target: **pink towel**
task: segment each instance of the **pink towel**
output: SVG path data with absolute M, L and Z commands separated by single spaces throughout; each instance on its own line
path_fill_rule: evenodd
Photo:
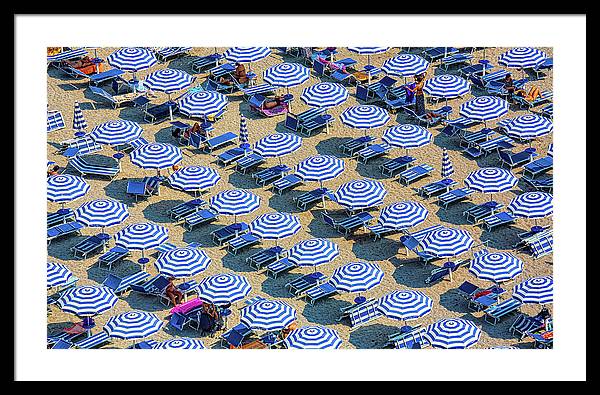
M 190 311 L 202 305 L 204 303 L 199 298 L 195 298 L 174 307 L 170 310 L 170 313 L 176 313 L 185 314 Z

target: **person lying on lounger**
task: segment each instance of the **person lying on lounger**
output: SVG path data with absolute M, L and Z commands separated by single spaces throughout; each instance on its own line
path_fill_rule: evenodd
M 281 338 L 284 339 L 289 335 L 291 331 L 298 328 L 298 325 L 296 321 L 293 322 L 285 328 L 281 330 Z
M 539 88 L 535 86 L 532 86 L 529 91 L 530 92 L 527 92 L 523 89 L 521 89 L 515 90 L 514 94 L 517 96 L 521 96 L 522 97 L 526 100 L 532 102 L 538 98 L 538 97 L 542 98 L 541 92 Z
M 86 56 L 79 60 L 75 60 L 71 61 L 67 60 L 64 62 L 67 64 L 71 67 L 77 69 L 79 69 L 90 66 L 94 66 L 94 64 L 89 57 L 90 56 Z
M 264 102 L 263 107 L 266 109 L 272 109 L 284 104 L 282 96 L 276 96 L 272 99 L 268 99 Z
M 47 177 L 48 176 L 58 175 L 60 167 L 58 165 L 54 165 L 52 168 L 48 169 L 47 173 Z

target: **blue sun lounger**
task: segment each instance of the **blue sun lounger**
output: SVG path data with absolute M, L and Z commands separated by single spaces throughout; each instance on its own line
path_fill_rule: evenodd
M 487 231 L 491 231 L 496 228 L 500 226 L 509 225 L 515 223 L 516 219 L 511 213 L 507 212 L 500 212 L 489 216 L 482 219 L 481 225 L 487 229 Z
M 310 121 L 323 115 L 326 113 L 326 108 L 312 108 L 297 115 L 290 113 L 291 112 L 286 113 L 286 117 L 284 122 L 284 126 L 288 129 L 295 131 L 299 131 L 303 123 Z
M 444 106 L 438 109 L 431 110 L 427 114 L 419 115 L 409 107 L 403 107 L 403 111 L 408 115 L 416 119 L 419 125 L 425 125 L 426 127 L 430 127 L 434 126 L 443 121 L 447 119 L 447 118 L 453 111 L 452 106 Z M 440 116 L 434 116 L 430 117 L 426 115 L 430 113 L 434 113 Z
M 478 63 L 463 67 L 459 71 L 459 75 L 464 78 L 467 78 L 472 75 L 480 75 L 494 68 L 492 64 L 486 62 L 484 63 Z
M 473 224 L 475 224 L 485 217 L 492 215 L 496 213 L 504 207 L 504 205 L 495 201 L 488 201 L 478 205 L 474 205 L 469 208 L 463 212 L 463 216 L 465 216 L 467 221 Z
M 159 62 L 165 62 L 172 59 L 183 56 L 187 55 L 192 48 L 190 47 L 164 47 L 156 50 L 155 55 Z
M 468 132 L 464 130 L 459 133 L 459 146 L 465 146 L 469 147 L 478 144 L 478 143 L 486 141 L 496 133 L 490 128 L 483 128 L 475 132 Z
M 268 96 L 274 94 L 276 87 L 268 83 L 265 83 L 244 89 L 242 89 L 243 97 L 247 100 L 251 99 L 254 95 Z
M 235 255 L 240 251 L 244 249 L 248 248 L 261 242 L 261 238 L 258 236 L 251 233 L 245 233 L 241 235 L 231 239 L 226 243 L 226 247 L 228 251 Z
M 236 348 L 241 347 L 243 341 L 247 338 L 253 333 L 251 328 L 242 323 L 241 323 L 220 335 L 220 342 L 221 346 L 226 346 L 230 348 Z
M 135 99 L 141 94 L 131 92 L 117 95 L 113 95 L 101 88 L 89 85 L 89 88 L 91 92 L 103 98 L 110 103 L 115 110 L 124 104 L 133 104 Z
M 310 136 L 314 132 L 321 129 L 326 128 L 334 121 L 334 117 L 329 114 L 322 114 L 320 115 L 305 121 L 299 124 L 297 131 L 302 134 L 306 136 Z
M 532 317 L 522 312 L 515 320 L 509 329 L 509 332 L 517 336 L 521 340 L 526 336 L 527 332 L 534 332 L 541 329 L 545 328 L 544 320 L 537 316 Z
M 91 336 L 74 343 L 73 344 L 74 348 L 81 349 L 92 349 L 99 348 L 105 344 L 110 343 L 111 339 L 109 335 L 105 331 L 101 331 Z
M 279 260 L 287 255 L 287 251 L 278 245 L 273 247 L 267 248 L 259 251 L 253 254 L 246 258 L 246 263 L 258 270 L 263 266 Z
M 430 183 L 422 187 L 418 190 L 419 195 L 423 197 L 428 198 L 444 192 L 448 192 L 452 187 L 458 184 L 457 182 L 449 178 L 445 178 L 440 180 Z
M 264 157 L 256 153 L 251 153 L 237 160 L 236 165 L 236 170 L 242 173 L 242 174 L 246 174 L 247 171 L 257 167 L 265 162 L 266 160 Z
M 183 225 L 191 232 L 195 226 L 209 223 L 214 221 L 218 219 L 218 214 L 214 210 L 210 209 L 202 209 L 184 217 Z
M 495 81 L 499 81 L 503 79 L 510 74 L 507 70 L 501 69 L 488 73 L 484 75 L 479 75 L 473 74 L 469 75 L 469 80 L 477 87 L 481 89 L 485 89 L 489 83 Z
M 155 195 L 160 195 L 160 188 L 161 180 L 157 177 L 154 176 L 150 177 L 145 177 L 142 181 L 128 180 L 126 193 L 135 197 L 136 203 L 138 200 L 138 198 L 146 198 Z
M 76 246 L 71 247 L 71 251 L 73 252 L 75 258 L 86 259 L 88 255 L 102 248 L 107 244 L 110 239 L 101 238 L 95 235 L 89 236 L 75 245 Z
M 553 187 L 553 177 L 549 177 L 540 179 L 535 179 L 524 176 L 521 179 L 536 190 L 546 192 L 552 193 Z
M 532 256 L 536 259 L 551 254 L 553 251 L 553 236 L 551 232 L 549 234 L 538 237 L 536 240 L 528 244 L 529 249 L 531 250 Z
M 279 194 L 277 195 L 282 195 L 284 192 L 294 188 L 295 187 L 304 183 L 302 179 L 295 174 L 289 174 L 275 181 L 271 184 L 271 188 L 273 192 Z
M 283 164 L 282 165 L 278 165 L 265 169 L 259 171 L 252 174 L 252 176 L 255 180 L 255 182 L 263 187 L 286 175 L 292 169 L 288 166 Z
M 49 228 L 59 224 L 66 223 L 71 221 L 75 218 L 73 210 L 69 208 L 52 213 L 47 213 L 47 228 Z
M 486 156 L 495 151 L 498 152 L 501 150 L 514 148 L 514 141 L 509 137 L 504 135 L 500 135 L 489 140 L 483 142 L 470 144 L 470 146 L 464 149 L 463 153 L 472 158 L 478 158 L 482 156 Z
M 356 152 L 356 156 L 358 161 L 366 164 L 368 160 L 382 156 L 388 153 L 392 148 L 390 145 L 384 142 L 384 143 L 370 145 Z
M 467 199 L 471 194 L 476 191 L 470 189 L 466 187 L 461 188 L 449 191 L 439 196 L 437 202 L 439 205 L 445 209 L 447 209 L 450 204 L 458 202 Z
M 387 75 L 376 82 L 372 84 L 368 85 L 357 85 L 356 92 L 356 98 L 368 104 L 369 103 L 381 102 L 386 98 L 388 91 L 398 82 Z
M 232 143 L 238 138 L 237 134 L 231 132 L 227 132 L 220 135 L 209 139 L 204 142 L 204 151 L 212 152 L 214 150 L 224 146 Z
M 532 101 L 530 101 L 521 96 L 515 95 L 513 93 L 512 97 L 513 101 L 521 107 L 521 108 L 530 110 L 534 107 L 552 101 L 553 95 L 553 90 L 547 90 L 542 92 L 541 91 L 541 96 Z
M 356 151 L 360 150 L 370 145 L 370 143 L 374 141 L 376 137 L 370 136 L 363 136 L 356 138 L 352 139 L 345 142 L 340 145 L 339 148 L 343 153 L 353 156 Z
M 196 59 L 189 65 L 194 73 L 200 73 L 209 69 L 211 69 L 217 66 L 219 61 L 223 56 L 223 55 L 217 53 L 205 56 Z
M 246 155 L 252 152 L 250 148 L 246 149 L 239 147 L 236 147 L 229 149 L 222 153 L 217 156 L 217 163 L 224 166 L 227 166 L 233 163 L 242 158 Z
M 489 323 L 493 325 L 497 324 L 502 318 L 510 314 L 518 312 L 520 307 L 522 303 L 515 299 L 511 298 L 496 304 L 484 310 L 484 320 Z
M 108 266 L 108 271 L 112 270 L 112 265 L 123 259 L 128 256 L 130 252 L 127 248 L 119 246 L 114 246 L 108 251 L 100 256 L 98 260 L 98 265 L 99 267 L 103 264 Z
M 421 327 L 420 325 L 416 325 L 408 330 L 395 334 L 389 336 L 388 344 L 391 343 L 395 349 L 421 349 L 430 346 L 430 343 L 424 335 L 426 332 L 426 328 Z
M 326 199 L 331 199 L 331 191 L 326 188 L 319 188 L 306 192 L 292 199 L 296 202 L 296 206 L 303 211 L 307 209 L 308 206 L 322 202 Z
M 285 284 L 285 287 L 292 295 L 297 296 L 301 295 L 304 291 L 314 286 L 321 284 L 327 280 L 326 276 L 320 272 L 315 272 L 300 276 Z
M 451 137 L 456 135 L 462 132 L 463 130 L 478 124 L 481 122 L 474 120 L 461 116 L 454 119 L 447 119 L 442 121 L 445 126 L 441 131 L 445 134 Z
M 216 230 L 211 233 L 212 240 L 216 245 L 221 246 L 230 240 L 242 234 L 247 233 L 249 229 L 248 224 L 241 222 L 227 225 Z
M 313 306 L 316 301 L 324 299 L 334 295 L 338 293 L 336 287 L 329 282 L 324 282 L 324 283 L 317 285 L 305 290 L 301 296 L 309 303 Z
M 75 170 L 83 177 L 87 175 L 106 176 L 112 180 L 120 171 L 120 167 L 118 164 L 114 167 L 95 165 L 90 164 L 83 159 L 83 158 L 79 156 L 75 156 L 69 159 L 68 164 Z
M 386 227 L 379 224 L 377 224 L 373 225 L 367 226 L 367 230 L 372 234 L 374 235 L 374 240 L 376 240 L 388 235 L 396 234 L 397 233 L 402 232 L 402 230 L 397 228 L 390 227 Z
M 203 207 L 208 203 L 202 199 L 196 198 L 179 204 L 173 207 L 167 211 L 171 218 L 177 221 L 199 210 Z
M 69 235 L 80 234 L 84 226 L 82 223 L 75 221 L 69 222 L 57 225 L 47 229 L 47 236 L 48 246 L 51 242 L 51 241 L 57 238 Z
M 532 179 L 537 175 L 548 171 L 553 168 L 553 159 L 551 156 L 547 156 L 535 160 L 525 165 L 523 169 L 523 176 L 525 177 L 530 174 L 530 178 Z
M 455 54 L 459 52 L 458 48 L 450 47 L 433 47 L 425 49 L 425 50 L 420 54 L 431 62 L 441 59 L 449 55 Z
M 139 271 L 124 277 L 119 277 L 113 274 L 109 274 L 101 284 L 113 290 L 115 294 L 119 295 L 129 290 L 131 285 L 136 285 L 140 286 L 146 283 L 151 275 L 145 271 Z
M 474 56 L 470 53 L 455 53 L 451 55 L 442 58 L 440 63 L 440 67 L 446 71 L 448 71 L 449 67 L 455 65 L 465 64 L 466 63 L 470 64 Z
M 445 262 L 442 267 L 438 267 L 432 270 L 429 275 L 425 280 L 425 284 L 433 284 L 437 282 L 447 278 L 452 282 L 452 273 L 458 269 L 459 267 L 466 266 L 471 262 L 467 259 L 457 259 L 459 260 Z
M 380 165 L 379 168 L 382 174 L 389 176 L 393 176 L 395 172 L 406 170 L 412 163 L 416 161 L 416 158 L 407 155 L 405 156 L 401 156 L 387 161 Z
M 348 316 L 352 330 L 362 326 L 375 320 L 383 316 L 383 313 L 377 308 L 378 302 L 375 300 L 371 302 L 368 301 L 357 306 L 348 314 Z
M 271 275 L 275 279 L 278 275 L 289 271 L 297 266 L 291 262 L 286 258 L 284 258 L 277 261 L 271 263 L 266 266 L 266 271 L 267 275 Z
M 401 172 L 399 175 L 398 181 L 403 185 L 408 186 L 409 184 L 429 175 L 434 169 L 433 167 L 427 164 L 423 164 L 411 167 Z
M 518 167 L 530 162 L 537 154 L 532 152 L 528 149 L 524 149 L 523 151 L 517 153 L 513 153 L 508 150 L 499 150 L 498 153 L 499 157 L 500 167 L 507 165 L 511 169 Z
M 549 119 L 552 119 L 553 117 L 553 103 L 550 103 L 542 108 L 542 110 L 538 113 L 541 115 Z

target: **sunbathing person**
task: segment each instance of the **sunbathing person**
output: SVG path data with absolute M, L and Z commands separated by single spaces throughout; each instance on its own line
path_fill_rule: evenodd
M 264 102 L 263 107 L 266 109 L 271 109 L 275 108 L 284 104 L 283 97 L 281 96 L 275 96 L 272 100 L 268 99 Z
M 233 77 L 239 84 L 245 84 L 249 81 L 244 65 L 236 61 L 235 65 L 235 69 L 233 73 Z M 224 76 L 219 78 L 219 83 L 227 85 L 231 85 L 235 82 L 230 78 Z
M 58 165 L 54 165 L 51 169 L 48 169 L 47 173 L 47 177 L 48 176 L 58 175 L 60 167 Z
M 530 92 L 527 92 L 523 89 L 515 90 L 514 95 L 523 97 L 526 100 L 532 102 L 538 98 L 538 97 L 542 97 L 540 89 L 536 86 L 532 86 L 529 91 Z
M 169 282 L 166 288 L 165 293 L 166 295 L 174 306 L 178 305 L 183 299 L 183 294 L 177 289 L 173 283 L 174 278 L 170 276 L 169 281 Z
M 93 66 L 94 64 L 89 57 L 90 56 L 86 56 L 79 60 L 68 61 L 67 59 L 65 62 L 67 64 L 71 67 L 77 69 L 79 69 L 90 66 Z

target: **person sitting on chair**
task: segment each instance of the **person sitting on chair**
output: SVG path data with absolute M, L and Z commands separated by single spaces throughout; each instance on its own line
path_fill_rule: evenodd
M 169 282 L 166 288 L 165 293 L 166 295 L 174 306 L 178 305 L 183 299 L 183 294 L 177 289 L 173 283 L 174 278 L 170 276 L 169 281 Z
M 233 73 L 233 77 L 238 83 L 243 84 L 247 83 L 248 79 L 245 68 L 241 63 L 237 62 L 235 64 L 235 69 Z M 227 85 L 231 85 L 235 82 L 230 78 L 225 76 L 221 76 L 219 80 L 219 83 Z

